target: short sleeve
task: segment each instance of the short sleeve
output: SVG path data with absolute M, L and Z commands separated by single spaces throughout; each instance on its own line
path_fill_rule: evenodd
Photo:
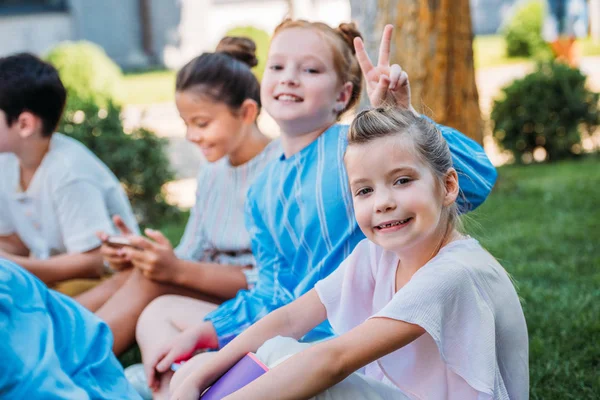
M 0 236 L 7 236 L 12 234 L 16 231 L 9 213 L 8 207 L 8 203 L 4 193 L 0 193 Z
M 493 390 L 496 376 L 495 319 L 484 293 L 467 268 L 460 265 L 453 265 L 447 262 L 441 261 L 429 264 L 421 268 L 404 287 L 399 290 L 385 307 L 372 317 L 385 317 L 418 325 L 425 329 L 435 342 L 445 363 L 464 379 L 472 387 L 482 392 L 487 393 Z M 394 369 L 393 362 L 386 366 L 386 356 L 381 360 L 384 368 Z
M 353 251 L 332 274 L 317 283 L 315 287 L 320 299 L 327 311 L 328 320 L 337 334 L 345 333 L 366 320 L 372 314 L 372 303 L 364 300 L 372 299 L 375 285 L 372 262 L 372 255 L 369 249 L 373 246 L 366 238 L 357 245 Z
M 95 185 L 83 180 L 75 180 L 57 189 L 55 196 L 56 211 L 67 252 L 73 253 L 84 252 L 100 247 L 101 243 L 95 233 L 99 231 L 114 232 L 114 227 L 109 216 L 106 204 L 101 191 Z

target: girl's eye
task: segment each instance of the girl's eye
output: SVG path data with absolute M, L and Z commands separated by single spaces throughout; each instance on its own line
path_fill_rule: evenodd
M 284 68 L 280 65 L 274 64 L 276 65 L 271 65 L 269 68 L 272 70 L 281 70 Z
M 305 72 L 308 72 L 310 74 L 318 74 L 319 72 L 319 70 L 314 68 L 307 68 L 306 67 Z
M 368 194 L 372 192 L 374 190 L 371 188 L 367 187 L 365 188 L 360 189 L 356 192 L 356 196 L 363 196 Z
M 196 123 L 195 125 L 199 128 L 206 128 L 208 125 L 207 121 L 206 123 Z
M 404 185 L 410 182 L 412 180 L 409 178 L 404 177 L 397 179 L 394 184 L 397 185 Z

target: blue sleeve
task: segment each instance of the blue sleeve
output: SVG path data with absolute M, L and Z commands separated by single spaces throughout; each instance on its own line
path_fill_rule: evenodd
M 277 248 L 256 204 L 254 193 L 259 193 L 260 189 L 253 185 L 248 192 L 245 210 L 246 225 L 251 239 L 251 247 L 256 260 L 258 271 L 258 278 L 257 285 L 250 290 L 242 290 L 237 293 L 236 297 L 224 303 L 206 316 L 205 320 L 212 323 L 217 333 L 220 347 L 222 347 L 257 321 L 272 311 L 294 300 L 294 296 L 280 281 L 286 281 L 285 274 L 289 274 L 291 270 L 287 265 Z M 298 280 L 294 278 L 294 282 Z
M 457 200 L 460 213 L 465 213 L 473 210 L 483 203 L 491 191 L 497 178 L 497 172 L 482 148 L 478 143 L 456 130 L 436 123 L 438 128 L 447 142 L 451 153 L 454 167 L 458 174 L 461 192 Z

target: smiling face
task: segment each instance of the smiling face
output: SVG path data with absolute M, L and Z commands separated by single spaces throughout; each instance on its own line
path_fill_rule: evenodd
M 271 43 L 267 65 L 261 84 L 261 100 L 264 107 L 286 133 L 295 131 L 309 132 L 335 122 L 337 115 L 336 111 L 340 111 L 348 100 L 350 92 L 344 89 L 345 84 L 340 81 L 334 67 L 332 47 L 324 36 L 311 29 L 295 27 L 283 30 L 274 37 Z
M 246 127 L 242 116 L 235 115 L 225 103 L 211 101 L 206 97 L 197 95 L 190 90 L 176 93 L 176 105 L 181 117 L 186 125 L 186 139 L 195 144 L 201 149 L 207 161 L 214 162 L 238 150 L 244 138 Z
M 440 226 L 443 221 L 443 206 L 447 199 L 439 181 L 428 166 L 417 156 L 417 152 L 411 138 L 406 135 L 392 135 L 375 139 L 363 144 L 353 144 L 348 147 L 345 157 L 345 162 L 349 178 L 356 219 L 361 229 L 368 239 L 387 250 L 399 252 L 411 247 L 439 239 Z

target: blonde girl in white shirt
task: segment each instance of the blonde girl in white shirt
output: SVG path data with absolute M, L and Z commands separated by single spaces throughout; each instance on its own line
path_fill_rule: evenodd
M 231 342 L 214 356 L 197 357 L 176 374 L 172 382 L 172 399 L 194 399 L 248 352 L 254 352 L 270 368 L 269 372 L 225 399 L 408 399 L 527 399 L 529 390 L 527 328 L 517 294 L 508 275 L 501 265 L 473 239 L 459 232 L 456 200 L 459 193 L 458 179 L 447 144 L 434 124 L 410 111 L 378 108 L 360 113 L 352 123 L 345 159 L 356 219 L 366 237 L 334 273 L 318 283 L 315 288 L 292 303 L 269 314 Z M 328 318 L 338 337 L 316 344 L 301 344 L 295 341 Z

